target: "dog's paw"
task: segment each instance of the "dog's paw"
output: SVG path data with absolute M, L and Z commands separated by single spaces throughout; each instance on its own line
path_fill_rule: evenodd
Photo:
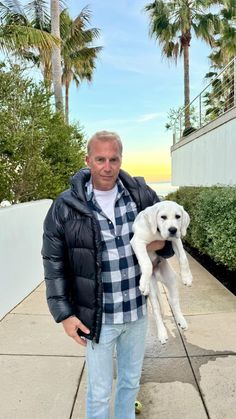
M 141 292 L 144 296 L 148 296 L 149 294 L 149 290 L 150 292 L 149 286 L 142 287 L 140 284 L 139 288 Z
M 183 284 L 187 286 L 191 286 L 192 285 L 192 281 L 193 279 L 191 273 L 188 274 L 182 275 L 181 276 L 181 277 Z
M 161 328 L 161 331 L 159 327 L 158 334 L 158 339 L 161 343 L 162 345 L 166 344 L 166 343 L 168 340 L 168 335 L 165 327 L 163 325 L 163 328 Z
M 176 321 L 179 326 L 183 329 L 186 330 L 188 329 L 188 325 L 184 317 L 182 316 L 184 315 L 180 315 L 176 317 Z
M 149 281 L 145 278 L 142 276 L 141 275 L 139 288 L 141 292 L 144 296 L 147 296 L 148 295 L 150 290 Z

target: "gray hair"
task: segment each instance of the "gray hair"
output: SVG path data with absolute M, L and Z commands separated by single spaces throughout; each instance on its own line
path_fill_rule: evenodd
M 105 131 L 104 129 L 104 131 L 96 132 L 89 140 L 87 144 L 87 151 L 88 155 L 90 154 L 91 150 L 91 146 L 93 142 L 93 141 L 97 140 L 103 142 L 111 142 L 115 141 L 117 143 L 119 150 L 121 156 L 122 156 L 123 146 L 120 138 L 119 135 L 114 132 Z

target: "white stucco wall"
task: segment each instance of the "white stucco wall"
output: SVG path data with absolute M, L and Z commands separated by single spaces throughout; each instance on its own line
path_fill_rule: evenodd
M 236 185 L 236 165 L 235 161 L 236 151 L 236 108 L 197 132 L 195 132 L 172 147 L 172 184 L 175 186 L 201 186 L 224 185 Z
M 50 200 L 42 200 L 38 201 L 19 204 L 4 208 L 0 208 L 0 319 L 6 314 L 28 295 L 32 290 L 36 288 L 43 279 L 43 269 L 41 257 L 42 235 L 43 221 L 52 201 Z

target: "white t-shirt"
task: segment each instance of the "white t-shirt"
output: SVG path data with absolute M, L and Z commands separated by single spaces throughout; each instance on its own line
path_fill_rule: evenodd
M 114 226 L 115 229 L 116 227 L 114 207 L 118 189 L 116 184 L 113 189 L 107 191 L 103 191 L 95 189 L 93 190 L 97 202 L 106 216 L 111 220 Z

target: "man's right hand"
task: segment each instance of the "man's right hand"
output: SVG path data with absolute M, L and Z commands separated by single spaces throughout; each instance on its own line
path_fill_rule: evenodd
M 76 316 L 70 316 L 70 317 L 62 321 L 63 326 L 68 336 L 72 337 L 75 341 L 83 346 L 86 346 L 87 344 L 87 340 L 86 342 L 85 338 L 81 337 L 77 334 L 77 330 L 79 329 L 85 333 L 89 335 L 90 331 Z

